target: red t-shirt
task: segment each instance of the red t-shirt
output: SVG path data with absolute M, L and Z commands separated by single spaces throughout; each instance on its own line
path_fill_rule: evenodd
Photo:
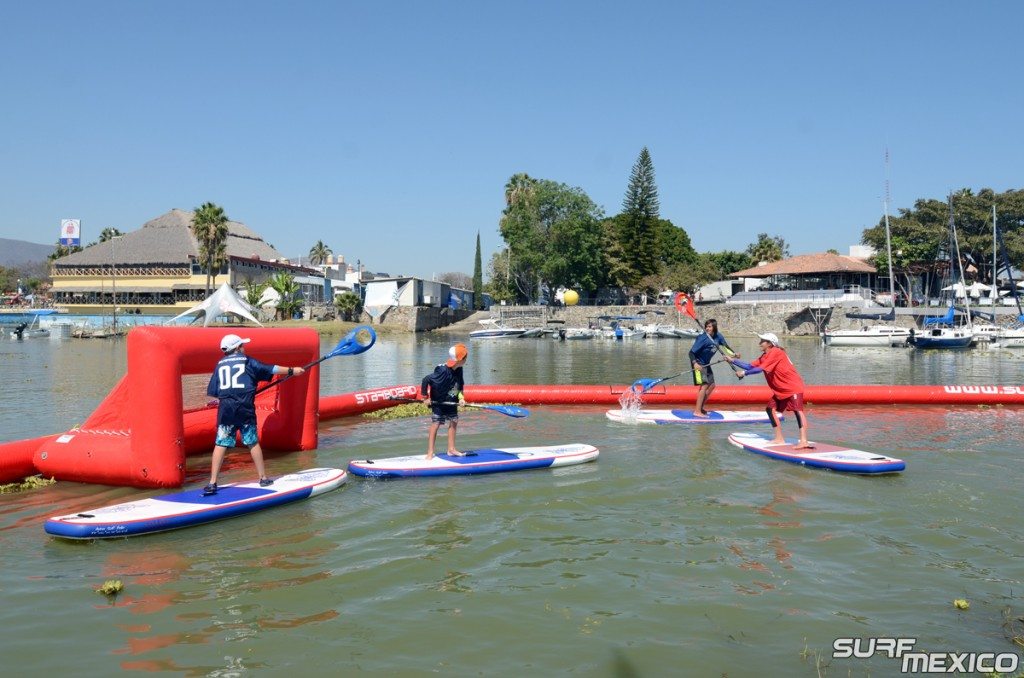
M 776 397 L 787 398 L 795 394 L 803 393 L 805 388 L 803 380 L 796 370 L 789 357 L 784 350 L 777 346 L 773 346 L 759 358 L 749 363 L 755 367 L 760 367 L 764 372 L 767 384 Z

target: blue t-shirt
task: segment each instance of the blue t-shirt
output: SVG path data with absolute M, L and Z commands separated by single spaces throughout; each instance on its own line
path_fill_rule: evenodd
M 219 401 L 217 424 L 222 425 L 235 425 L 239 426 L 257 421 L 254 402 L 257 382 L 270 380 L 274 375 L 274 366 L 266 364 L 244 354 L 236 353 L 222 358 L 218 363 L 211 377 L 207 391 L 208 395 L 217 397 Z
M 421 385 L 421 393 L 429 397 L 434 404 L 432 408 L 435 412 L 451 415 L 456 413 L 457 409 L 456 405 L 440 406 L 435 403 L 442 402 L 457 402 L 459 393 L 464 390 L 463 367 L 453 368 L 449 367 L 445 364 L 436 365 L 435 371 L 423 378 Z
M 706 332 L 702 332 L 696 339 L 689 353 L 691 363 L 695 361 L 703 365 L 709 365 L 714 358 L 716 351 L 715 344 L 731 349 L 723 335 L 718 332 L 713 338 Z

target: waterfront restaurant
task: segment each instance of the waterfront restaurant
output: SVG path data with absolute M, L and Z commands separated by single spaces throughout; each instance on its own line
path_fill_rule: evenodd
M 756 290 L 740 292 L 729 299 L 729 303 L 790 302 L 802 302 L 812 297 L 817 301 L 840 301 L 852 295 L 867 301 L 874 299 L 874 291 L 882 279 L 887 282 L 888 278 L 878 276 L 876 268 L 863 257 L 842 255 L 830 253 L 800 255 L 728 274 L 729 279 L 762 279 Z
M 174 209 L 146 223 L 139 229 L 97 244 L 54 261 L 51 270 L 53 285 L 51 292 L 54 304 L 77 314 L 101 314 L 110 312 L 116 307 L 118 314 L 176 315 L 206 299 L 206 273 L 198 263 L 199 245 L 191 230 L 192 211 Z M 227 263 L 221 267 L 211 285 L 211 292 L 226 281 L 237 290 L 247 282 L 260 283 L 283 270 L 297 277 L 322 276 L 320 271 L 288 263 L 284 256 L 244 224 L 229 220 L 226 247 Z

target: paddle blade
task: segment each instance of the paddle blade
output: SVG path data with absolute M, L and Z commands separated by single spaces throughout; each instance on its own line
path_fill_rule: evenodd
M 678 292 L 675 298 L 675 307 L 681 312 L 685 313 L 695 320 L 697 320 L 693 299 L 688 295 L 682 292 Z
M 355 328 L 344 337 L 339 343 L 326 357 L 331 357 L 341 355 L 356 355 L 366 351 L 373 346 L 376 340 L 376 334 L 371 327 L 364 325 Z
M 507 416 L 518 418 L 529 417 L 529 411 L 523 408 L 515 406 L 489 405 L 480 407 L 501 413 Z
M 633 390 L 642 393 L 647 391 L 663 381 L 662 379 L 647 378 L 649 379 L 640 379 L 634 382 L 632 386 Z

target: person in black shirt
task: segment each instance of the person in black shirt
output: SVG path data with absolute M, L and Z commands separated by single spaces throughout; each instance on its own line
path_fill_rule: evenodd
M 468 350 L 464 344 L 459 343 L 449 348 L 449 358 L 445 363 L 437 365 L 432 373 L 423 378 L 420 389 L 422 398 L 430 407 L 432 411 L 426 459 L 432 459 L 434 455 L 435 441 L 438 430 L 442 424 L 448 423 L 447 443 L 447 456 L 464 456 L 455 446 L 458 418 L 458 403 L 464 400 L 463 393 L 464 386 L 463 368 L 468 357 Z

